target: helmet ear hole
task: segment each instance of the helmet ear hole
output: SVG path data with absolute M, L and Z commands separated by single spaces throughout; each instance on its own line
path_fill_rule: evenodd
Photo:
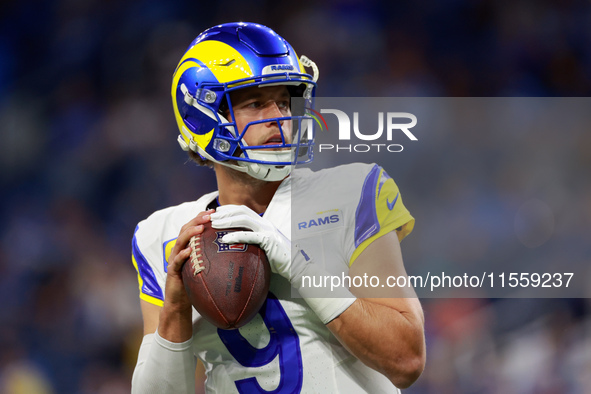
M 224 94 L 224 97 L 221 99 L 218 112 L 221 116 L 222 115 L 227 118 L 226 113 L 227 113 L 229 109 L 229 105 L 228 104 L 227 99 Z

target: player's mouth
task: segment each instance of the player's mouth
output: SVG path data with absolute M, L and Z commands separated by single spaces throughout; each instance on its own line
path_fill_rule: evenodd
M 276 146 L 279 148 L 279 146 L 283 144 L 283 140 L 281 136 L 281 134 L 276 134 L 272 136 L 261 145 L 265 145 Z

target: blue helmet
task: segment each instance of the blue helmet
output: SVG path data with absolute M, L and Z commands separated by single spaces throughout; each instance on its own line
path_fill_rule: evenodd
M 174 73 L 171 93 L 175 116 L 180 133 L 178 141 L 183 150 L 196 152 L 204 159 L 234 168 L 261 180 L 278 181 L 290 174 L 292 164 L 306 163 L 312 161 L 313 129 L 312 117 L 306 115 L 305 109 L 313 107 L 318 70 L 315 64 L 303 55 L 299 60 L 290 44 L 271 29 L 259 24 L 238 22 L 219 25 L 204 31 L 191 44 L 181 59 Z M 243 130 L 237 130 L 229 93 L 235 90 L 253 86 L 268 86 L 286 85 L 292 98 L 298 96 L 303 99 L 292 100 L 291 116 L 266 119 L 247 124 Z M 249 146 L 242 138 L 250 125 L 276 121 L 282 136 L 282 143 L 273 145 Z M 290 122 L 292 135 L 288 136 L 281 123 Z M 303 66 L 312 68 L 313 75 L 306 74 Z

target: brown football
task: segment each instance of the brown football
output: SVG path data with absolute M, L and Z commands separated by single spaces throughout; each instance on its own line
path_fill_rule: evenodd
M 191 256 L 183 267 L 182 275 L 185 288 L 192 304 L 203 317 L 217 327 L 223 329 L 236 329 L 248 323 L 258 312 L 265 301 L 269 288 L 271 270 L 265 252 L 258 245 L 248 244 L 225 244 L 220 241 L 221 237 L 229 232 L 238 231 L 249 231 L 242 229 L 213 229 L 209 221 L 200 236 L 193 237 L 190 242 L 192 250 Z

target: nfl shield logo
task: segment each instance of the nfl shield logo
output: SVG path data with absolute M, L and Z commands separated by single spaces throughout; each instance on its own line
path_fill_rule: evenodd
M 221 238 L 230 231 L 216 231 L 216 238 L 213 242 L 216 244 L 218 249 L 218 253 L 223 252 L 246 252 L 248 245 L 242 243 L 232 244 L 228 244 L 221 242 Z

